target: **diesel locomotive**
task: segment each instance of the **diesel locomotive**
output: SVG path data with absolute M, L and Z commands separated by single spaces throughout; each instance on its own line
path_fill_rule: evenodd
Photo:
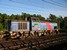
M 25 21 L 13 20 L 8 21 L 8 31 L 19 31 L 17 32 L 24 31 L 30 31 L 30 30 L 34 31 L 39 30 L 37 31 L 42 30 L 54 30 L 54 28 L 56 28 L 58 26 L 57 23 L 48 22 L 42 21 L 41 21 L 37 18 L 30 18 L 30 20 L 29 21 Z

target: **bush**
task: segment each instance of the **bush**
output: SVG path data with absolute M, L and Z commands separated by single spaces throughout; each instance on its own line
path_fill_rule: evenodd
M 3 30 L 3 26 L 0 22 L 0 31 L 2 31 Z

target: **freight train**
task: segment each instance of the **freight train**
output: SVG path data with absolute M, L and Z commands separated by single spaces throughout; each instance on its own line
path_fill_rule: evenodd
M 30 31 L 30 30 L 34 31 L 39 30 L 37 31 L 42 30 L 54 30 L 54 28 L 58 26 L 57 23 L 47 22 L 42 22 L 37 18 L 33 19 L 32 17 L 29 21 L 25 21 L 13 20 L 8 21 L 8 31 L 19 31 L 17 32 L 24 31 Z

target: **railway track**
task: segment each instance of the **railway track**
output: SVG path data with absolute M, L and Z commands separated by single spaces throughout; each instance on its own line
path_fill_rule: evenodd
M 7 41 L 5 40 L 1 40 L 0 43 L 0 50 L 41 50 L 43 47 L 46 48 L 53 46 L 62 44 L 63 43 L 67 43 L 67 34 L 56 34 L 58 35 L 45 36 L 41 36 L 33 38 L 31 38 L 31 37 L 24 40 L 22 39 L 11 39 Z

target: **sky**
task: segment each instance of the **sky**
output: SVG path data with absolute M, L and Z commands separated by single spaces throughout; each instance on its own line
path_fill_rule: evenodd
M 57 17 L 62 16 L 64 17 L 67 16 L 67 0 L 0 0 L 0 13 L 5 13 L 9 15 L 14 14 L 21 14 L 22 12 L 32 14 L 39 14 L 43 16 L 44 18 L 48 18 L 50 14 L 53 14 L 57 16 Z

